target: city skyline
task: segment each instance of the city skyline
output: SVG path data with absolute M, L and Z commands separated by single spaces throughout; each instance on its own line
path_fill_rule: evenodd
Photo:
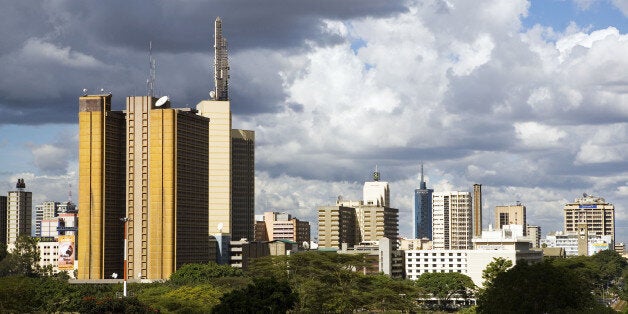
M 600 196 L 616 206 L 617 242 L 628 242 L 628 215 L 628 84 L 625 79 L 628 62 L 628 5 L 620 1 L 485 1 L 480 5 L 458 1 L 430 1 L 416 2 L 344 2 L 297 3 L 278 1 L 256 4 L 233 1 L 226 3 L 98 3 L 8 3 L 3 6 L 0 51 L 0 129 L 0 187 L 9 192 L 18 177 L 26 179 L 35 205 L 47 200 L 66 201 L 70 190 L 76 202 L 78 138 L 77 98 L 85 87 L 91 93 L 112 92 L 114 110 L 123 110 L 125 96 L 146 95 L 149 40 L 157 62 L 155 95 L 169 95 L 175 107 L 193 107 L 214 88 L 212 62 L 213 20 L 220 15 L 230 51 L 230 96 L 234 110 L 234 125 L 256 131 L 256 212 L 285 211 L 316 224 L 316 207 L 331 205 L 339 194 L 346 199 L 357 199 L 376 164 L 391 187 L 391 206 L 400 210 L 400 235 L 412 236 L 413 191 L 419 186 L 419 164 L 424 161 L 427 186 L 436 192 L 454 190 L 471 191 L 474 183 L 482 184 L 484 228 L 492 222 L 494 207 L 522 202 L 528 209 L 528 223 L 542 226 L 543 234 L 562 229 L 562 207 L 584 193 Z

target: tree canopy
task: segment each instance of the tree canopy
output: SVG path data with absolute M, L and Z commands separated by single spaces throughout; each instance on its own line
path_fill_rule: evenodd
M 487 265 L 487 266 L 483 271 L 482 275 L 483 283 L 483 287 L 486 288 L 490 286 L 495 278 L 500 274 L 505 272 L 514 265 L 511 260 L 501 257 L 493 258 L 493 261 Z
M 558 267 L 549 262 L 544 262 L 531 265 L 520 263 L 511 269 L 495 277 L 492 284 L 481 294 L 477 301 L 477 313 L 549 313 L 560 311 L 592 310 L 598 306 L 591 292 L 591 284 L 578 275 L 574 270 L 563 267 Z

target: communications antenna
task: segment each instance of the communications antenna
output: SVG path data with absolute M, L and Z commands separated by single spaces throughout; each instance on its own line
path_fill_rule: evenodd
M 71 183 L 68 183 L 68 203 L 71 203 L 72 201 Z
M 154 97 L 155 82 L 156 68 L 156 62 L 154 58 L 152 56 L 152 41 L 150 41 L 149 44 L 149 65 L 150 69 L 149 72 L 149 76 L 147 80 L 147 84 L 148 96 L 150 97 Z

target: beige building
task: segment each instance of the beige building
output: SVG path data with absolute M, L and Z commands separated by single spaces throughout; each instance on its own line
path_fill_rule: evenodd
M 473 204 L 473 237 L 480 237 L 482 233 L 482 193 L 481 184 L 473 184 L 473 199 L 472 197 Z
M 526 226 L 526 207 L 518 202 L 516 205 L 506 205 L 496 206 L 494 214 L 495 220 L 495 229 L 501 229 L 505 225 L 519 225 Z M 523 232 L 526 232 L 525 228 Z
M 339 197 L 335 206 L 323 206 L 318 208 L 319 236 L 319 248 L 340 248 L 346 242 L 349 248 L 360 242 L 368 242 L 377 241 L 385 237 L 391 240 L 393 249 L 398 248 L 398 209 L 390 207 L 390 190 L 387 182 L 380 182 L 380 173 L 376 170 L 373 175 L 373 182 L 365 182 L 363 189 L 363 199 L 359 201 L 346 201 Z
M 532 243 L 532 247 L 535 248 L 540 248 L 541 236 L 541 227 L 539 226 L 535 226 L 527 225 L 526 228 L 526 233 L 529 238 L 533 241 Z
M 472 211 L 471 196 L 469 192 L 451 191 L 445 192 L 435 192 L 433 195 L 433 245 L 434 249 L 449 249 L 453 250 L 466 249 L 471 249 L 472 245 Z
M 318 207 L 318 244 L 319 248 L 333 248 L 340 249 L 342 244 L 346 242 L 349 247 L 352 247 L 359 242 L 359 231 L 356 219 L 355 208 L 338 205 L 334 206 L 324 206 Z
M 25 184 L 23 179 L 18 179 L 16 186 L 16 190 L 8 192 L 6 210 L 7 208 L 6 233 L 6 239 L 7 247 L 9 251 L 14 247 L 14 243 L 20 235 L 24 235 L 31 236 L 31 232 L 32 226 L 31 222 L 32 212 L 32 193 L 25 191 Z
M 287 240 L 292 241 L 298 244 L 300 248 L 303 248 L 303 243 L 305 242 L 310 243 L 310 226 L 309 222 L 299 220 L 287 213 L 273 212 L 265 212 L 263 216 L 263 222 L 257 226 L 257 235 L 254 241 L 264 241 Z
M 604 235 L 610 235 L 613 242 L 615 241 L 615 230 L 614 205 L 610 203 L 606 202 L 604 198 L 588 195 L 585 193 L 582 198 L 578 198 L 572 203 L 565 204 L 564 209 L 564 231 L 567 233 L 579 233 L 579 224 L 586 224 L 588 234 L 601 236 Z

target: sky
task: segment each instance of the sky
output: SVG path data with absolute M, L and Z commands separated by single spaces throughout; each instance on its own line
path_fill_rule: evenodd
M 376 166 L 390 186 L 392 206 L 400 210 L 400 235 L 411 237 L 413 192 L 418 186 L 420 164 L 424 163 L 427 186 L 437 191 L 471 191 L 474 183 L 483 184 L 483 227 L 493 223 L 493 207 L 521 202 L 527 207 L 527 223 L 541 226 L 543 234 L 563 229 L 562 206 L 585 193 L 603 197 L 616 207 L 617 241 L 628 241 L 628 0 L 417 0 L 395 1 L 326 0 L 210 1 L 190 0 L 168 1 L 20 1 L 0 0 L 0 139 L 0 192 L 14 189 L 17 178 L 24 178 L 35 204 L 48 200 L 63 201 L 77 198 L 78 100 L 84 87 L 91 93 L 112 92 L 114 109 L 122 111 L 126 95 L 146 95 L 149 41 L 156 61 L 156 95 L 169 95 L 174 107 L 193 107 L 213 89 L 213 20 L 220 15 L 229 46 L 233 127 L 256 130 L 256 212 L 285 211 L 310 222 L 316 234 L 316 206 L 333 204 L 339 195 L 352 200 L 361 199 L 363 182 L 369 181 Z

